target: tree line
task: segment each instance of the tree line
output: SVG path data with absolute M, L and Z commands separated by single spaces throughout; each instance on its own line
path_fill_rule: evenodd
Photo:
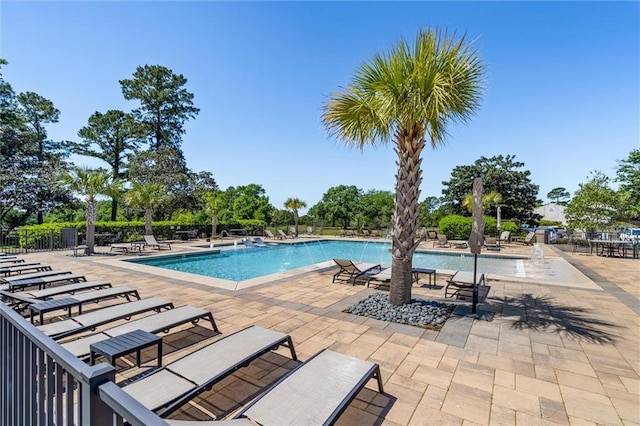
M 0 155 L 4 166 L 0 172 L 0 224 L 9 227 L 46 221 L 80 221 L 85 219 L 85 209 L 77 197 L 84 189 L 70 183 L 79 179 L 78 168 L 68 160 L 73 153 L 98 159 L 105 163 L 102 189 L 88 198 L 96 199 L 96 221 L 134 220 L 150 215 L 151 220 L 179 220 L 189 223 L 229 222 L 255 219 L 271 225 L 298 224 L 351 228 L 383 229 L 391 227 L 395 194 L 390 191 L 357 188 L 353 185 L 339 185 L 328 189 L 317 203 L 300 217 L 299 210 L 307 206 L 307 201 L 292 197 L 281 206 L 273 206 L 263 187 L 257 183 L 220 190 L 211 171 L 192 171 L 187 165 L 181 148 L 185 122 L 197 116 L 199 109 L 193 105 L 194 95 L 185 88 L 188 79 L 159 64 L 137 67 L 131 78 L 120 80 L 123 97 L 128 100 L 138 100 L 139 107 L 129 112 L 119 110 L 95 111 L 78 132 L 78 141 L 53 141 L 47 137 L 47 126 L 58 122 L 61 113 L 51 101 L 32 91 L 16 94 L 0 72 Z M 542 201 L 538 199 L 539 186 L 531 182 L 529 170 L 513 155 L 500 155 L 489 158 L 481 157 L 472 164 L 453 167 L 449 180 L 443 182 L 442 196 L 427 196 L 418 206 L 419 226 L 436 227 L 442 218 L 453 214 L 468 215 L 467 200 L 474 177 L 483 176 L 486 193 L 499 195 L 499 202 L 490 202 L 485 207 L 487 216 L 495 216 L 499 206 L 505 220 L 534 224 L 537 218 L 531 213 Z M 638 171 L 640 160 L 640 150 L 635 150 L 624 160 L 620 161 L 615 180 L 596 170 L 572 198 L 566 188 L 558 187 L 546 194 L 549 199 L 568 206 L 567 213 L 574 227 L 593 228 L 595 223 L 613 223 L 638 218 L 640 210 Z M 612 181 L 621 183 L 618 192 L 609 187 Z M 106 193 L 111 199 L 108 204 L 98 200 Z M 8 62 L 0 58 L 0 69 Z

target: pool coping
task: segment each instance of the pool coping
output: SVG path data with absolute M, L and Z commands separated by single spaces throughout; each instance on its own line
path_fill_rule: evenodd
M 317 271 L 324 271 L 335 267 L 335 263 L 331 260 L 286 271 L 282 271 L 243 281 L 234 281 L 156 267 L 134 262 L 139 256 L 124 256 L 97 261 L 101 263 L 111 266 L 168 278 L 204 285 L 209 287 L 233 291 L 241 290 L 261 285 L 270 284 L 279 280 Z M 543 267 L 525 262 L 525 277 L 496 274 L 485 274 L 488 280 L 510 282 L 524 284 L 540 284 L 553 286 L 591 290 L 603 291 L 602 287 L 556 252 L 549 250 L 545 258 Z M 182 246 L 180 252 L 172 252 L 154 253 L 153 258 L 186 256 L 204 253 L 210 250 L 217 251 L 233 249 L 233 246 L 215 246 L 211 248 L 205 248 L 201 246 Z M 495 253 L 485 254 L 481 256 L 528 260 L 531 258 L 523 255 Z M 453 255 L 458 254 L 470 254 L 452 251 L 432 250 L 425 248 L 418 248 L 419 252 Z M 559 270 L 564 271 L 565 276 L 560 279 L 549 271 Z M 454 274 L 456 270 L 438 269 L 438 274 Z M 288 244 L 296 243 L 296 241 L 278 242 Z M 319 240 L 336 241 L 333 239 L 317 239 Z

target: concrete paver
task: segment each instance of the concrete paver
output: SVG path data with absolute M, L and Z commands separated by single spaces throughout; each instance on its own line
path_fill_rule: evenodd
M 126 285 L 137 289 L 143 297 L 157 296 L 172 300 L 177 306 L 188 304 L 211 310 L 222 333 L 216 336 L 204 327 L 186 325 L 163 335 L 165 350 L 164 363 L 253 323 L 291 334 L 301 362 L 325 347 L 381 364 L 386 395 L 379 395 L 371 382 L 341 417 L 338 424 L 432 425 L 507 424 L 640 424 L 640 260 L 608 258 L 560 252 L 544 245 L 545 265 L 530 266 L 529 277 L 489 276 L 489 293 L 479 308 L 494 315 L 481 320 L 463 316 L 447 321 L 444 330 L 427 330 L 358 317 L 341 312 L 345 307 L 380 290 L 330 282 L 333 268 L 311 268 L 301 275 L 283 274 L 250 286 L 216 287 L 209 279 L 186 279 L 182 274 L 152 274 L 149 269 L 121 265 L 123 256 L 70 257 L 68 252 L 31 253 L 20 256 L 86 275 L 90 279 L 106 279 L 116 285 Z M 178 419 L 206 419 L 229 416 L 296 365 L 284 348 L 266 355 L 221 382 L 170 417 Z M 437 284 L 431 288 L 415 286 L 412 296 L 443 300 L 446 272 L 438 271 Z M 125 357 L 118 365 L 118 380 L 128 380 L 154 366 L 153 360 L 139 368 Z M 531 249 L 511 245 L 502 250 L 507 254 L 526 254 Z M 175 244 L 173 252 L 196 250 L 185 244 Z M 86 307 L 85 311 L 115 302 L 108 301 Z M 142 357 L 150 360 L 151 351 Z

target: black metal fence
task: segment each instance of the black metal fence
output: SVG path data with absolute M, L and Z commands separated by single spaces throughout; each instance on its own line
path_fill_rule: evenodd
M 0 252 L 15 254 L 42 251 L 49 251 L 71 249 L 78 244 L 78 232 L 77 228 L 63 228 L 59 230 L 39 230 L 35 231 L 31 230 L 0 230 Z
M 133 425 L 168 425 L 165 421 L 147 409 L 114 384 L 115 372 L 113 367 L 105 363 L 94 366 L 88 366 L 0 301 L 0 425 L 62 425 L 121 426 L 126 422 Z

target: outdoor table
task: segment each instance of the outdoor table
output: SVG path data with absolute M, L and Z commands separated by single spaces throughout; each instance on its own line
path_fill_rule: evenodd
M 96 355 L 103 355 L 115 368 L 116 358 L 136 352 L 137 367 L 141 365 L 141 350 L 152 346 L 157 345 L 157 351 L 158 367 L 162 366 L 162 338 L 151 333 L 141 330 L 133 330 L 133 331 L 94 343 L 90 345 L 90 364 L 94 366 Z
M 417 284 L 420 278 L 420 274 L 427 274 L 429 277 L 429 288 L 431 288 L 432 284 L 432 276 L 433 278 L 433 284 L 437 283 L 436 282 L 436 270 L 434 269 L 420 268 L 413 268 L 412 271 L 413 272 L 415 281 Z
M 625 240 L 610 240 L 594 239 L 588 241 L 595 247 L 597 256 L 612 257 L 618 256 L 625 257 L 627 248 L 631 248 L 633 251 L 633 257 L 636 258 L 637 256 L 637 252 L 634 248 L 633 242 Z
M 68 309 L 69 317 L 71 317 L 71 310 L 73 306 L 78 306 L 78 314 L 82 314 L 82 302 L 72 297 L 55 299 L 34 303 L 29 305 L 30 313 L 30 320 L 33 325 L 34 321 L 34 315 L 39 313 L 39 324 L 43 325 L 43 317 L 44 313 L 62 309 Z

